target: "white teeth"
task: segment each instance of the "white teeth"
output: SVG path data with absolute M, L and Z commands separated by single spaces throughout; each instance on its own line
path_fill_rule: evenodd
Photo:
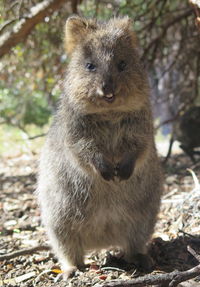
M 112 98 L 114 96 L 111 94 L 106 95 L 107 98 Z

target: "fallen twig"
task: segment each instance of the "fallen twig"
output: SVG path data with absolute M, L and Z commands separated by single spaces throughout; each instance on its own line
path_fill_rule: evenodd
M 106 270 L 112 270 L 120 272 L 125 272 L 125 270 L 119 268 L 113 267 L 103 267 L 99 270 L 103 271 Z
M 19 256 L 25 255 L 29 255 L 34 253 L 38 251 L 49 250 L 50 250 L 50 247 L 47 245 L 39 245 L 37 246 L 17 251 L 16 251 L 6 254 L 0 256 L 0 261 L 12 259 Z
M 178 285 L 180 283 L 193 278 L 197 277 L 200 273 L 200 264 L 188 270 L 184 271 L 175 271 L 165 274 L 150 274 L 130 280 L 124 281 L 125 280 L 120 280 L 108 282 L 106 282 L 102 284 L 96 284 L 95 287 L 128 287 L 137 286 L 154 285 L 165 286 L 174 287 Z M 188 252 L 190 252 L 200 263 L 200 255 L 198 255 L 189 245 L 187 248 Z
M 151 274 L 140 277 L 135 279 L 124 281 L 125 280 L 120 280 L 108 282 L 106 282 L 102 284 L 96 284 L 95 287 L 128 287 L 137 286 L 154 285 L 162 284 L 162 285 L 166 284 L 166 286 L 173 287 L 177 286 L 180 283 L 190 279 L 194 278 L 199 275 L 200 275 L 200 264 L 195 267 L 185 271 L 175 271 L 165 274 Z
M 16 276 L 18 277 L 2 280 L 0 278 L 0 286 L 4 287 L 5 286 L 19 286 L 18 284 L 22 282 L 31 278 L 35 277 L 36 273 L 35 271 L 27 273 L 26 273 L 20 276 Z
M 192 170 L 188 168 L 187 170 L 190 172 L 193 178 L 194 184 L 195 184 L 194 191 L 196 190 L 200 192 L 200 184 L 198 179 L 196 175 L 193 170 Z
M 188 245 L 187 248 L 188 252 L 192 254 L 190 255 L 193 255 L 200 264 L 200 255 L 196 253 L 196 251 L 195 250 L 191 248 L 192 247 Z

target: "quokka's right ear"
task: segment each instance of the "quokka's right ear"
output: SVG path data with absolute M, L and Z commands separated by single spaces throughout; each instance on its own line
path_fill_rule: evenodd
M 84 18 L 82 18 L 76 15 L 72 16 L 70 16 L 67 20 L 65 27 L 65 48 L 67 53 L 70 54 L 71 54 L 74 49 L 78 43 L 79 43 L 85 38 L 86 34 L 87 33 L 88 33 L 92 30 L 96 29 L 96 24 L 94 20 L 88 20 Z

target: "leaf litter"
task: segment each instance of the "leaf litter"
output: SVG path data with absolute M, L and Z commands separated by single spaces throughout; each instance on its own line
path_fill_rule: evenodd
M 167 273 L 176 270 L 184 271 L 198 265 L 198 260 L 188 252 L 187 247 L 189 245 L 195 250 L 197 254 L 200 254 L 200 189 L 199 181 L 200 177 L 200 162 L 194 164 L 183 154 L 172 156 L 165 168 L 165 178 L 164 191 L 161 208 L 152 241 L 150 242 L 149 252 L 154 262 L 154 269 L 151 274 Z M 48 242 L 45 232 L 40 220 L 40 213 L 34 193 L 36 186 L 37 168 L 38 154 L 30 154 L 13 157 L 2 158 L 0 165 L 0 256 L 40 245 L 46 245 Z M 82 287 L 87 286 L 94 286 L 99 283 L 108 282 L 111 280 L 127 280 L 144 275 L 143 271 L 138 269 L 133 265 L 127 264 L 119 260 L 115 260 L 112 251 L 103 250 L 102 252 L 90 254 L 86 260 L 88 266 L 84 272 L 77 271 L 74 277 L 67 282 L 60 280 L 60 268 L 56 258 L 55 258 L 50 249 L 37 251 L 26 255 L 22 255 L 6 260 L 0 261 L 0 286 L 18 286 L 22 287 L 43 286 L 78 286 Z M 200 277 L 179 284 L 179 287 L 200 286 Z

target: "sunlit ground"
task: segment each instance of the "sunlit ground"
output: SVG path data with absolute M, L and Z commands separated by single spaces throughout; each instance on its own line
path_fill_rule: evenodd
M 171 134 L 170 136 L 170 134 L 166 136 L 161 135 L 161 134 L 162 133 L 158 132 L 155 137 L 155 139 L 157 150 L 159 155 L 165 157 L 167 155 L 169 147 L 170 141 Z M 174 141 L 173 144 L 172 150 L 172 154 L 178 154 L 183 152 L 179 146 L 181 144 L 177 141 Z
M 0 156 L 7 157 L 12 157 L 19 156 L 23 154 L 32 153 L 37 153 L 40 151 L 45 139 L 45 136 L 39 137 L 35 139 L 28 139 L 33 136 L 40 135 L 47 132 L 48 130 L 48 125 L 42 128 L 37 127 L 33 125 L 30 125 L 27 129 L 27 133 L 24 132 L 18 128 L 10 126 L 5 125 L 1 125 L 3 126 L 0 126 Z

